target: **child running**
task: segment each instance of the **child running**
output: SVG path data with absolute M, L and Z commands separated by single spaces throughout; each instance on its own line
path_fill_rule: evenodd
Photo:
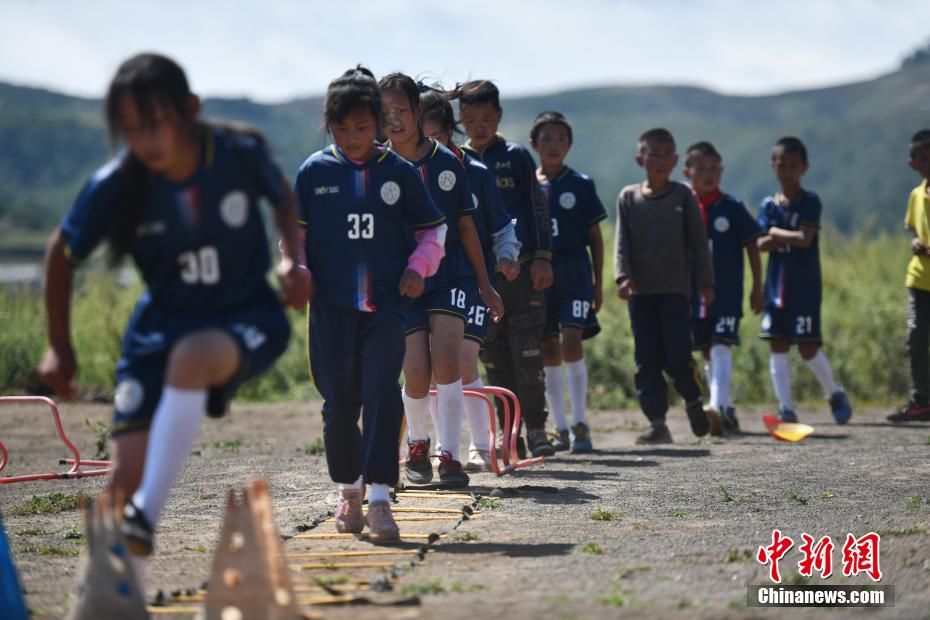
M 749 299 L 752 311 L 757 314 L 763 310 L 760 255 L 755 241 L 762 233 L 757 223 L 740 200 L 720 191 L 720 182 L 723 171 L 722 157 L 710 142 L 697 142 L 686 150 L 684 174 L 690 180 L 698 201 L 706 230 L 714 269 L 715 285 L 714 302 L 708 306 L 696 294 L 693 299 L 693 332 L 694 348 L 702 352 L 710 391 L 708 418 L 712 436 L 740 432 L 738 419 L 730 398 L 733 365 L 731 346 L 739 344 L 739 329 L 743 303 L 744 262 L 742 255 L 744 247 L 750 264 L 752 283 Z
M 402 158 L 375 143 L 382 116 L 382 97 L 371 71 L 360 67 L 349 70 L 329 84 L 324 105 L 325 124 L 335 143 L 309 157 L 299 169 L 296 184 L 302 222 L 306 227 L 306 259 L 313 278 L 315 296 L 310 307 L 310 364 L 313 381 L 323 397 L 323 437 L 330 477 L 340 486 L 335 519 L 337 532 L 361 533 L 367 521 L 370 541 L 379 542 L 396 540 L 400 534 L 390 510 L 389 488 L 398 481 L 397 441 L 404 412 L 398 382 L 404 356 L 405 308 L 409 299 L 422 295 L 425 278 L 435 273 L 443 256 L 445 218 L 432 201 L 416 170 Z M 366 482 L 371 485 L 367 517 L 361 514 Z
M 847 423 L 853 412 L 846 394 L 835 382 L 830 363 L 821 349 L 822 342 L 820 316 L 822 293 L 821 269 L 819 257 L 819 233 L 822 204 L 816 194 L 801 187 L 801 179 L 809 168 L 807 148 L 797 137 L 783 137 L 776 142 L 771 155 L 771 165 L 780 186 L 779 191 L 763 200 L 758 221 L 764 233 L 757 241 L 759 249 L 769 253 L 765 284 L 765 310 L 762 317 L 760 337 L 771 342 L 770 369 L 775 394 L 779 404 L 779 417 L 786 422 L 796 422 L 790 379 L 789 349 L 795 345 L 827 395 L 833 417 L 839 425 Z
M 550 216 L 536 176 L 536 165 L 531 155 L 523 146 L 506 140 L 497 132 L 503 114 L 498 88 L 489 80 L 475 80 L 459 86 L 450 96 L 459 100 L 461 120 L 468 138 L 463 148 L 493 171 L 508 213 L 514 221 L 517 237 L 521 244 L 520 273 L 513 281 L 497 279 L 507 311 L 507 318 L 489 326 L 484 345 L 483 358 L 490 383 L 511 390 L 519 398 L 527 431 L 527 440 L 533 456 L 552 456 L 554 452 L 545 428 L 547 416 L 541 347 L 545 315 L 544 292 L 553 282 Z M 521 436 L 516 445 L 521 458 L 526 454 L 526 444 Z M 499 421 L 503 425 L 503 412 L 498 406 Z
M 909 401 L 886 418 L 891 422 L 930 421 L 930 359 L 927 354 L 930 343 L 930 129 L 924 129 L 913 135 L 910 144 L 909 166 L 923 178 L 922 182 L 910 192 L 904 225 L 914 234 L 911 243 L 913 256 L 908 265 L 905 283 L 909 293 L 908 316 L 908 349 L 911 377 L 911 392 Z
M 432 480 L 433 472 L 429 457 L 429 392 L 431 381 L 435 377 L 437 396 L 437 435 L 439 446 L 439 474 L 441 485 L 448 487 L 465 487 L 470 481 L 461 464 L 460 445 L 464 414 L 463 384 L 460 369 L 460 355 L 469 304 L 476 284 L 481 298 L 490 309 L 492 318 L 499 321 L 503 314 L 503 304 L 489 281 L 480 242 L 471 216 L 476 206 L 461 160 L 437 141 L 424 137 L 420 122 L 420 90 L 413 79 L 401 73 L 393 73 L 382 78 L 379 83 L 384 107 L 384 132 L 392 149 L 414 165 L 436 204 L 445 215 L 450 228 L 445 241 L 445 256 L 437 273 L 426 282 L 424 294 L 408 308 L 406 322 L 406 354 L 404 360 L 404 409 L 408 425 L 408 455 L 405 465 L 406 478 L 413 484 L 425 484 Z
M 593 448 L 585 415 L 588 377 L 581 343 L 586 334 L 597 333 L 595 316 L 602 304 L 603 245 L 600 224 L 607 216 L 592 179 L 565 165 L 564 161 L 573 142 L 572 128 L 562 113 L 550 111 L 539 114 L 535 119 L 530 133 L 531 145 L 540 156 L 540 166 L 536 172 L 542 191 L 546 197 L 551 218 L 554 283 L 546 292 L 546 320 L 542 343 L 547 403 L 556 423 L 556 432 L 552 444 L 555 450 L 569 450 L 573 453 L 590 453 Z M 564 406 L 562 366 L 564 358 L 573 422 L 570 434 Z
M 50 343 L 40 368 L 41 377 L 60 395 L 73 398 L 77 361 L 71 344 L 69 317 L 74 269 L 105 239 L 109 244 L 111 265 L 131 254 L 146 286 L 127 326 L 117 370 L 113 429 L 115 465 L 111 486 L 118 496 L 128 498 L 122 528 L 134 557 L 133 568 L 144 592 L 144 559 L 153 549 L 153 535 L 169 493 L 197 437 L 205 414 L 221 417 L 239 385 L 267 370 L 286 348 L 291 330 L 280 300 L 264 279 L 270 263 L 268 242 L 257 202 L 264 197 L 271 203 L 284 254 L 277 271 L 288 306 L 305 306 L 309 289 L 299 273 L 296 211 L 287 183 L 260 136 L 199 121 L 200 100 L 190 91 L 184 71 L 171 59 L 154 54 L 140 54 L 121 64 L 106 95 L 106 119 L 113 142 L 126 144 L 113 159 L 92 176 L 50 240 L 46 257 L 46 306 Z
M 477 207 L 472 216 L 474 220 L 485 258 L 487 273 L 494 273 L 495 265 L 508 281 L 512 281 L 520 272 L 518 260 L 520 247 L 512 222 L 503 205 L 494 174 L 483 164 L 471 155 L 460 149 L 452 142 L 452 135 L 458 131 L 452 107 L 443 91 L 435 87 L 420 90 L 422 128 L 425 135 L 440 142 L 462 160 Z M 478 368 L 479 354 L 490 319 L 490 313 L 481 299 L 474 295 L 469 301 L 468 319 L 465 329 L 460 358 L 460 368 L 464 390 L 476 390 L 484 387 Z M 465 414 L 471 437 L 468 459 L 463 468 L 467 471 L 486 471 L 490 469 L 489 417 L 485 404 L 473 397 L 465 400 Z M 431 414 L 435 412 L 435 401 L 431 399 Z

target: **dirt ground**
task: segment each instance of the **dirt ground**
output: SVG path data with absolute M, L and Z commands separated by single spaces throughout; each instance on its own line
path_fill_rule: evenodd
M 815 425 L 816 433 L 799 444 L 778 443 L 765 434 L 757 411 L 741 411 L 745 435 L 735 439 L 696 440 L 689 432 L 683 411 L 670 413 L 670 428 L 677 443 L 657 449 L 633 446 L 634 436 L 646 426 L 637 411 L 597 411 L 589 417 L 596 451 L 589 455 L 564 455 L 499 479 L 489 473 L 472 476 L 473 490 L 485 494 L 497 487 L 505 492 L 497 507 L 489 506 L 436 544 L 424 562 L 402 574 L 395 584 L 396 593 L 421 594 L 419 604 L 389 607 L 357 606 L 316 608 L 325 618 L 471 618 L 503 613 L 510 618 L 698 618 L 829 617 L 930 618 L 930 424 L 901 427 L 885 424 L 881 410 L 857 411 L 850 426 L 838 427 L 824 410 L 800 409 L 802 421 Z M 324 457 L 311 448 L 321 434 L 319 403 L 235 404 L 229 417 L 208 423 L 168 503 L 148 577 L 148 592 L 193 587 L 206 580 L 221 521 L 224 496 L 228 488 L 242 488 L 256 475 L 269 480 L 278 528 L 287 533 L 330 509 L 331 492 Z M 747 584 L 768 584 L 768 569 L 754 560 L 759 545 L 769 545 L 775 527 L 799 543 L 802 532 L 834 539 L 834 576 L 825 582 L 817 575 L 805 581 L 797 575 L 798 546 L 789 551 L 780 565 L 787 582 L 818 585 L 869 584 L 869 577 L 843 578 L 841 549 L 847 534 L 881 533 L 882 584 L 895 586 L 895 607 L 878 610 L 769 609 L 747 608 Z M 0 505 L 31 610 L 37 618 L 61 618 L 69 606 L 83 552 L 82 523 L 77 510 L 37 514 L 17 514 L 33 497 L 57 492 L 97 494 L 105 484 L 102 478 L 0 485 Z M 5 405 L 0 411 L 0 436 L 12 458 L 4 475 L 53 470 L 64 452 L 54 438 L 50 421 L 42 408 Z M 86 458 L 96 451 L 92 423 L 109 419 L 107 405 L 62 405 L 63 424 Z M 402 533 L 423 525 L 403 523 Z M 357 550 L 369 544 L 352 540 Z M 591 519 L 595 512 L 611 520 Z

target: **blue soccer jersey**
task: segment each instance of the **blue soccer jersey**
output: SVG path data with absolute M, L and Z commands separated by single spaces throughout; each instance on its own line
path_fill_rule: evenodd
M 474 213 L 473 217 L 484 255 L 487 269 L 489 274 L 493 274 L 496 258 L 493 253 L 493 235 L 503 229 L 510 223 L 511 219 L 504 206 L 503 201 L 496 183 L 496 177 L 482 162 L 470 154 L 463 152 L 464 158 L 464 164 L 477 209 Z
M 497 136 L 480 154 L 466 144 L 464 148 L 471 154 L 479 159 L 495 174 L 504 204 L 510 216 L 514 220 L 517 238 L 521 243 L 521 262 L 535 258 L 551 259 L 552 242 L 549 214 L 536 177 L 536 166 L 532 157 L 525 147 Z
M 573 251 L 585 251 L 589 243 L 590 227 L 607 218 L 606 211 L 597 194 L 593 180 L 586 176 L 568 167 L 564 167 L 561 173 L 553 179 L 540 183 L 551 216 L 552 248 L 554 253 Z
M 380 149 L 367 161 L 357 164 L 347 159 L 334 144 L 310 156 L 300 168 L 296 182 L 302 224 L 308 228 L 306 246 L 308 266 L 316 282 L 316 298 L 331 305 L 371 312 L 388 309 L 400 310 L 408 301 L 397 290 L 409 256 L 415 248 L 414 230 L 438 226 L 445 220 L 413 166 L 389 149 Z
M 115 213 L 120 209 L 137 208 L 141 210 L 130 247 L 130 252 L 155 304 L 166 310 L 195 310 L 205 312 L 240 306 L 250 301 L 256 293 L 269 291 L 265 276 L 270 264 L 268 243 L 258 204 L 262 196 L 276 206 L 284 205 L 286 194 L 283 175 L 271 158 L 261 140 L 243 133 L 208 126 L 204 129 L 201 161 L 193 175 L 183 182 L 175 183 L 158 174 L 150 175 L 146 201 L 139 204 L 124 204 L 121 167 L 126 154 L 122 153 L 94 174 L 62 221 L 61 230 L 66 239 L 66 251 L 71 259 L 82 260 L 88 256 L 107 234 Z
M 695 318 L 723 317 L 741 317 L 743 305 L 744 259 L 743 254 L 745 246 L 762 234 L 760 227 L 740 200 L 727 194 L 722 194 L 703 211 L 714 270 L 715 280 L 714 301 L 709 308 L 704 305 L 699 295 L 693 295 Z
M 764 291 L 766 307 L 771 309 L 790 308 L 797 310 L 812 311 L 819 308 L 822 296 L 821 268 L 819 257 L 819 233 L 807 248 L 789 246 L 769 253 Z M 822 208 L 819 196 L 805 189 L 795 201 L 788 203 L 773 196 L 763 199 L 758 222 L 764 234 L 772 226 L 790 230 L 800 230 L 804 225 L 819 228 Z

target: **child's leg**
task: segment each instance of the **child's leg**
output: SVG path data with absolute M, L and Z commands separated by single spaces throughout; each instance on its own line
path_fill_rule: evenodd
M 664 350 L 665 370 L 672 379 L 675 387 L 686 403 L 693 403 L 701 399 L 701 390 L 692 355 L 692 341 L 689 300 L 683 295 L 657 295 L 659 307 L 657 309 L 661 339 L 661 345 Z
M 501 322 L 489 324 L 480 357 L 485 367 L 489 385 L 506 388 L 512 391 L 516 391 L 516 373 L 510 351 L 511 346 L 508 335 L 509 323 L 511 319 L 511 309 L 507 304 L 507 298 L 504 299 L 506 313 Z M 498 402 L 497 413 L 500 427 L 503 428 L 503 412 L 502 405 Z M 503 296 L 505 294 L 504 289 L 498 288 L 499 293 Z
M 573 417 L 574 425 L 586 424 L 586 401 L 588 382 L 587 370 L 583 354 L 582 340 L 583 330 L 575 327 L 565 327 L 563 331 L 562 344 L 562 351 L 566 368 L 566 376 Z
M 716 343 L 711 346 L 709 353 L 710 360 L 711 378 L 709 383 L 710 399 L 710 405 L 721 412 L 731 405 L 730 396 L 730 387 L 732 379 L 732 350 L 728 344 Z
M 436 379 L 437 397 L 437 435 L 443 450 L 449 452 L 453 460 L 460 461 L 460 445 L 464 419 L 464 407 L 463 386 L 460 370 L 460 352 L 464 337 L 465 322 L 459 317 L 443 313 L 433 313 L 429 315 L 430 329 L 430 351 L 433 373 Z
M 774 336 L 770 341 L 770 371 L 774 390 L 780 409 L 794 411 L 790 378 L 790 364 L 789 355 L 790 345 L 786 339 Z
M 490 450 L 490 420 L 486 405 L 480 400 L 476 398 L 464 398 L 465 416 L 467 420 L 471 437 L 471 448 L 482 450 Z M 463 389 L 470 390 L 482 389 L 484 385 L 478 371 L 478 358 L 481 346 L 476 340 L 464 339 L 460 354 Z
M 546 338 L 541 341 L 544 367 L 546 400 L 549 412 L 552 416 L 557 430 L 568 431 L 568 422 L 566 417 L 564 404 L 561 348 L 558 334 Z
M 908 330 L 907 342 L 909 354 L 911 378 L 911 401 L 919 406 L 924 407 L 930 403 L 930 360 L 928 356 L 928 346 L 930 346 L 930 292 L 912 288 L 908 289 L 909 297 L 907 326 Z
M 544 437 L 547 418 L 545 398 L 545 387 L 541 346 L 542 335 L 545 319 L 545 306 L 543 292 L 533 290 L 529 269 L 523 269 L 517 279 L 509 283 L 504 300 L 505 305 L 510 315 L 507 325 L 509 352 L 516 380 L 516 394 L 519 398 L 526 428 L 541 433 L 540 438 Z
M 840 390 L 836 384 L 830 363 L 820 348 L 819 344 L 811 343 L 800 343 L 798 346 L 799 353 L 808 366 L 815 375 L 822 387 L 827 398 Z
M 657 296 L 647 295 L 636 295 L 629 302 L 629 312 L 634 341 L 634 354 L 637 371 L 635 377 L 635 383 L 641 409 L 654 427 L 664 427 L 668 407 L 667 386 L 662 373 L 665 366 L 665 355 L 658 311 Z
M 432 370 L 431 368 L 429 344 L 429 331 L 422 330 L 406 335 L 406 352 L 403 359 L 404 384 L 403 391 L 403 406 L 406 417 L 408 430 L 408 437 L 410 441 L 425 441 L 429 439 L 429 430 L 430 420 L 428 395 Z
M 712 383 L 712 378 L 713 369 L 709 346 L 701 348 L 705 381 L 709 389 Z M 710 403 L 713 407 L 714 403 L 713 396 L 711 394 Z

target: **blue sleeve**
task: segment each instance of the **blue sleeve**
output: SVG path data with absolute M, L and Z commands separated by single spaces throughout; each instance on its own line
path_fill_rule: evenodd
M 295 184 L 295 188 L 294 192 L 297 203 L 297 215 L 300 225 L 307 227 L 310 221 L 310 206 L 312 198 L 311 167 L 306 164 L 299 169 Z
M 399 162 L 400 177 L 401 183 L 401 199 L 403 203 L 405 217 L 408 223 L 415 229 L 431 228 L 444 223 L 445 217 L 435 204 L 421 178 L 412 165 L 406 162 Z
M 607 213 L 597 193 L 595 185 L 593 180 L 589 179 L 585 185 L 586 191 L 583 202 L 583 206 L 584 210 L 583 214 L 585 226 L 589 227 L 607 218 Z
M 118 206 L 121 182 L 119 169 L 123 158 L 115 158 L 95 173 L 82 189 L 75 202 L 60 223 L 60 228 L 66 240 L 66 252 L 69 258 L 76 261 L 84 260 L 89 256 L 104 238 L 112 221 L 112 215 Z
M 496 176 L 489 169 L 482 176 L 482 182 L 483 188 L 481 200 L 482 200 L 482 206 L 487 214 L 485 220 L 489 228 L 488 233 L 493 234 L 501 230 L 511 222 L 511 218 L 504 204 L 502 196 L 496 182 Z
M 761 230 L 766 233 L 772 225 L 769 218 L 768 213 L 769 199 L 764 199 L 761 205 L 757 222 Z
M 457 190 L 459 193 L 459 202 L 458 211 L 459 215 L 471 215 L 478 208 L 474 201 L 472 189 L 468 181 L 467 174 L 464 163 L 460 161 L 453 155 L 457 163 L 455 172 L 457 176 L 461 181 L 461 185 Z
M 799 226 L 804 225 L 818 227 L 820 226 L 822 207 L 819 197 L 811 193 L 803 203 L 802 207 L 799 212 Z
M 258 193 L 265 198 L 276 208 L 284 207 L 287 195 L 285 187 L 285 179 L 282 170 L 272 157 L 266 145 L 261 139 L 249 137 L 245 147 L 256 177 Z
M 745 245 L 761 235 L 763 231 L 760 226 L 752 217 L 745 205 L 741 202 L 737 202 L 735 210 L 736 214 L 735 219 L 735 226 L 737 235 L 741 245 Z

